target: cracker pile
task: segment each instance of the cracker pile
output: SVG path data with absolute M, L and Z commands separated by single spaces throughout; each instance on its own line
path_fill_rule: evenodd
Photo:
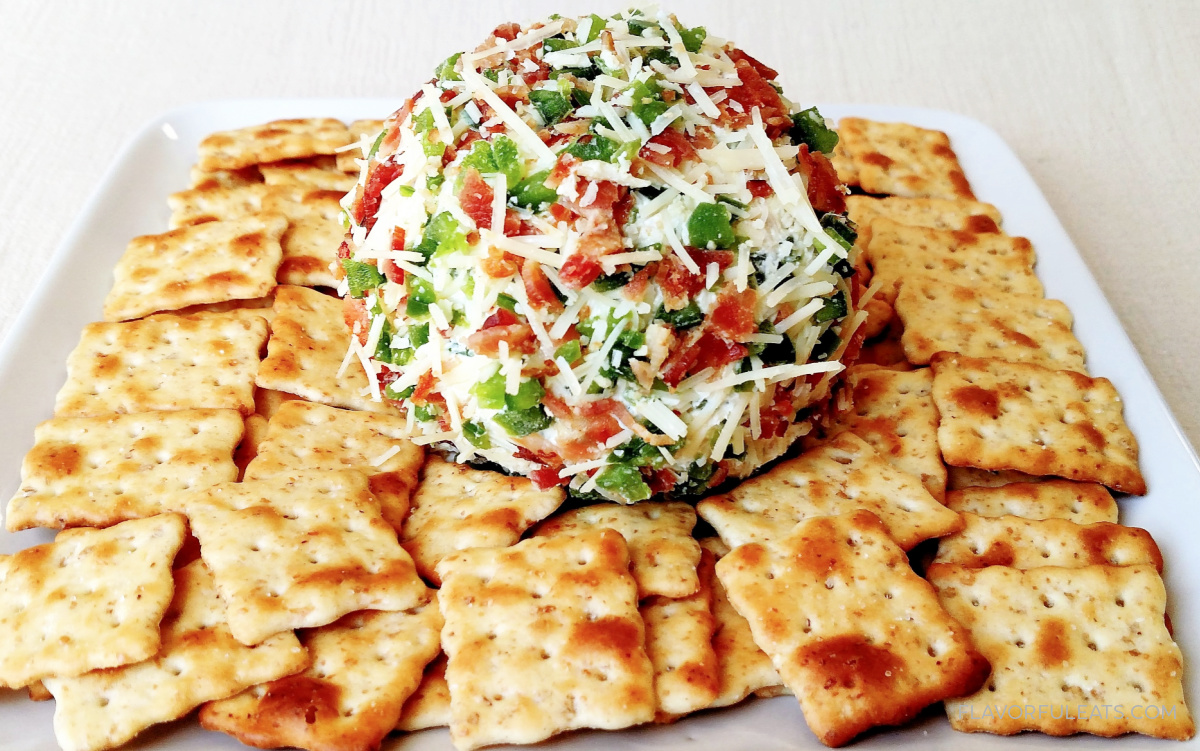
M 838 411 L 785 462 L 705 500 L 583 505 L 527 480 L 426 456 L 405 415 L 373 398 L 333 291 L 341 232 L 338 202 L 383 123 L 315 118 L 275 122 L 206 137 L 188 189 L 169 196 L 171 230 L 130 241 L 100 321 L 85 328 L 50 420 L 40 425 L 6 516 L 7 529 L 58 528 L 57 540 L 0 558 L 0 684 L 56 700 L 55 733 L 64 750 L 101 751 L 198 709 L 199 724 L 252 745 L 331 751 L 377 748 L 387 735 L 445 727 L 457 749 L 539 741 L 576 728 L 620 729 L 770 696 L 795 695 L 817 740 L 838 747 L 873 727 L 903 724 L 932 704 L 944 703 L 951 727 L 965 732 L 1130 733 L 1186 740 L 1195 730 L 1183 696 L 1182 657 L 1166 625 L 1161 553 L 1147 531 L 1121 526 L 1113 492 L 1145 494 L 1135 441 L 1111 383 L 1091 376 L 1065 304 L 1044 299 L 1030 242 L 1003 234 L 997 207 L 977 201 L 945 134 L 902 124 L 844 119 L 835 164 L 855 193 L 848 200 L 870 281 L 868 344 L 848 375 Z M 1101 716 L 1084 710 L 1114 704 L 1157 706 L 1167 718 Z

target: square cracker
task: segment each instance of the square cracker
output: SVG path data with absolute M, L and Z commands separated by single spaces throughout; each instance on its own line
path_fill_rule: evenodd
M 337 407 L 375 412 L 397 413 L 387 402 L 372 400 L 368 379 L 358 358 L 351 358 L 342 373 L 342 363 L 349 350 L 351 334 L 342 317 L 342 301 L 308 288 L 285 285 L 277 288 L 274 310 L 275 315 L 266 358 L 259 367 L 256 382 L 259 387 L 287 392 L 311 401 Z
M 439 653 L 439 634 L 443 621 L 434 595 L 427 602 L 405 611 L 364 611 L 350 614 L 333 623 L 302 634 L 302 640 L 313 661 L 306 671 L 256 686 L 235 696 L 203 706 L 198 717 L 203 728 L 224 732 L 247 744 L 261 748 L 295 747 L 315 751 L 356 751 L 376 748 L 395 726 L 405 702 L 420 684 L 425 666 Z
M 280 391 L 269 389 L 255 388 L 255 412 L 268 420 L 274 416 L 286 401 L 301 400 L 300 397 Z
M 1084 349 L 1072 331 L 1073 318 L 1065 303 L 1030 295 L 1010 294 L 990 289 L 964 287 L 937 279 L 917 276 L 902 282 L 894 308 L 905 326 L 901 341 L 907 361 L 917 365 L 928 364 L 933 354 L 940 351 L 954 352 L 974 357 L 982 357 L 1032 363 L 1055 369 L 1065 369 L 1087 374 Z
M 104 318 L 110 321 L 129 320 L 159 311 L 180 309 L 191 305 L 264 297 L 275 287 L 275 278 L 282 259 L 281 237 L 288 226 L 286 218 L 277 214 L 261 214 L 237 220 L 214 222 L 173 230 L 162 234 L 141 236 L 132 240 L 114 270 L 115 282 L 104 303 Z
M 746 481 L 728 492 L 705 499 L 697 505 L 698 514 L 711 524 L 723 540 L 732 547 L 785 537 L 798 522 L 810 517 L 869 510 L 879 517 L 899 544 L 906 550 L 926 539 L 943 536 L 962 528 L 958 514 L 946 508 L 928 493 L 917 478 L 894 468 L 866 442 L 848 431 L 837 436 L 824 445 L 777 465 L 768 472 Z
M 412 556 L 421 575 L 430 582 L 440 583 L 436 568 L 442 559 L 458 551 L 476 548 L 512 546 L 526 530 L 555 511 L 565 499 L 565 491 L 559 486 L 540 491 L 530 479 L 470 467 L 431 456 L 425 463 L 420 483 L 411 498 L 411 509 L 400 535 L 401 542 Z
M 1064 370 L 1054 370 L 1031 364 L 979 359 L 939 352 L 931 360 L 934 377 L 933 395 L 941 416 L 938 438 L 946 463 L 994 470 L 1011 469 L 1035 475 L 1053 475 L 1075 480 L 1097 482 L 1119 491 L 1140 495 L 1146 492 L 1145 482 L 1139 470 L 1137 441 L 1123 420 L 1121 399 L 1110 381 Z
M 289 160 L 267 164 L 262 164 L 258 167 L 267 185 L 296 185 L 323 190 L 327 190 L 345 193 L 353 189 L 357 182 L 357 175 L 352 175 L 336 168 L 334 156 L 305 159 Z
M 183 316 L 164 314 L 129 322 L 88 324 L 67 363 L 67 381 L 56 396 L 55 417 L 84 417 L 166 410 L 203 409 L 235 409 L 246 415 L 253 411 L 253 389 L 255 374 L 259 367 L 259 353 L 267 338 L 268 326 L 264 318 L 232 312 Z
M 152 725 L 178 719 L 206 701 L 224 698 L 249 686 L 303 670 L 310 659 L 292 632 L 280 634 L 255 647 L 245 647 L 232 637 L 225 619 L 225 606 L 218 595 L 210 573 L 199 560 L 174 571 L 174 597 L 162 623 L 162 649 L 150 659 L 115 669 L 93 671 L 78 677 L 45 680 L 57 703 L 54 721 L 56 737 L 65 751 L 98 751 L 119 746 Z
M 346 233 L 340 218 L 341 208 L 338 202 L 323 198 L 310 200 L 302 205 L 307 213 L 303 216 L 295 218 L 281 239 L 283 258 L 276 276 L 279 283 L 306 286 L 336 287 L 338 282 L 330 266 L 337 261 L 337 253 Z
M 199 165 L 193 165 L 190 171 L 189 188 L 196 188 L 234 187 L 265 182 L 258 166 L 251 166 L 236 170 L 218 170 L 208 171 L 201 169 Z
M 1104 486 L 1094 483 L 1081 483 L 1064 480 L 1055 479 L 1039 482 L 1018 482 L 996 487 L 967 487 L 947 493 L 946 505 L 959 513 L 969 513 L 990 517 L 1011 515 L 1031 519 L 1065 519 L 1080 524 L 1118 521 L 1118 507 L 1112 496 Z
M 233 453 L 243 433 L 241 414 L 232 410 L 184 410 L 175 412 L 138 414 L 96 418 L 55 418 L 39 425 L 35 431 L 35 445 L 23 461 L 21 487 L 9 503 L 5 524 L 11 532 L 34 527 L 108 526 L 129 519 L 152 516 L 165 511 L 163 495 L 237 479 Z
M 950 491 L 968 488 L 999 487 L 1014 483 L 1037 483 L 1044 482 L 1045 478 L 1011 470 L 986 470 L 973 467 L 960 467 L 947 465 L 947 487 Z
M 852 162 L 860 184 L 865 192 L 913 197 L 957 198 L 974 199 L 974 195 L 945 133 L 921 128 L 905 123 L 878 122 L 859 118 L 844 118 L 839 122 L 838 133 Z
M 382 518 L 377 500 L 370 494 L 367 478 L 355 470 L 338 471 L 279 474 L 263 480 L 221 484 L 187 496 L 183 503 L 194 535 L 200 540 L 201 558 L 212 571 L 220 594 L 228 606 L 228 618 L 233 635 L 244 644 L 254 645 L 281 631 L 326 625 L 351 612 L 363 609 L 403 610 L 419 604 L 427 589 L 417 576 L 410 557 L 399 545 L 394 531 Z
M 921 480 L 923 486 L 935 499 L 942 500 L 945 494 L 946 472 L 937 443 L 938 414 L 932 399 L 932 374 L 926 369 L 904 372 L 868 367 L 850 367 L 846 382 L 853 397 L 853 405 L 848 411 L 839 414 L 829 432 L 834 435 L 849 431 L 866 441 L 892 466 Z
M 972 569 L 951 565 L 934 565 L 927 573 L 949 613 L 968 629 L 973 643 L 993 665 L 992 676 L 978 692 L 945 703 L 951 726 L 960 731 L 1011 735 L 1028 729 L 1058 736 L 1081 732 L 1110 737 L 1131 732 L 1185 741 L 1194 735 L 1194 724 L 1184 700 L 1182 656 L 1165 623 L 1165 589 L 1153 566 L 1064 568 L 1048 567 L 1024 571 L 1003 567 Z M 1134 713 L 1132 706 L 1163 709 L 1152 717 L 1146 712 Z M 1001 708 L 1030 706 L 1030 712 L 1001 712 Z M 1124 704 L 1124 713 L 1099 711 Z
M 1152 565 L 1161 572 L 1163 561 L 1157 545 L 1147 531 L 1106 522 L 1082 525 L 1065 519 L 1032 520 L 1013 516 L 986 517 L 965 513 L 963 530 L 939 540 L 935 563 L 957 564 L 969 567 L 1006 566 L 1021 569 L 1049 566 L 1076 568 L 1091 565 Z
M 330 155 L 351 141 L 350 133 L 343 122 L 331 118 L 280 119 L 260 125 L 213 133 L 199 143 L 199 167 L 204 170 L 237 169 L 255 164 L 320 155 Z
M 860 195 L 846 197 L 847 211 L 850 219 L 859 227 L 868 227 L 876 218 L 885 217 L 902 224 L 945 230 L 979 233 L 1000 232 L 1001 213 L 991 204 L 965 199 L 914 198 L 891 196 L 882 198 Z
M 747 618 L 757 644 L 769 655 L 784 681 L 799 699 L 808 727 L 827 746 L 839 746 L 873 726 L 903 724 L 931 703 L 975 691 L 987 677 L 988 665 L 973 648 L 965 630 L 944 611 L 931 586 L 913 572 L 903 551 L 893 542 L 883 524 L 871 512 L 859 512 L 804 520 L 785 536 L 766 543 L 751 543 L 735 549 L 717 563 L 717 573 L 736 609 Z
M 263 297 L 239 300 L 230 300 L 212 303 L 207 303 L 188 306 L 172 312 L 178 315 L 199 315 L 234 312 L 238 317 L 258 316 L 266 321 L 269 325 L 273 318 L 274 289 L 271 293 Z
M 349 129 L 353 143 L 359 144 L 359 148 L 340 150 L 337 155 L 337 168 L 348 173 L 352 173 L 357 176 L 360 170 L 357 159 L 365 159 L 384 125 L 384 120 L 363 119 L 354 121 L 350 124 Z
M 185 530 L 184 518 L 176 514 L 164 514 L 149 518 L 125 522 L 102 530 L 82 529 L 71 532 L 55 542 L 34 546 L 0 558 L 0 629 L 6 643 L 0 653 L 0 686 L 18 688 L 48 676 L 73 676 L 100 668 L 111 668 L 146 659 L 160 649 L 159 625 L 172 597 L 171 563 L 183 542 Z
M 871 284 L 880 286 L 879 296 L 893 304 L 900 284 L 918 276 L 931 276 L 960 286 L 994 289 L 1009 293 L 1043 296 L 1043 288 L 1033 271 L 1037 257 L 1030 242 L 1025 238 L 993 233 L 954 232 L 906 225 L 882 217 L 873 221 L 871 235 L 866 254 L 874 273 Z
M 269 211 L 268 205 L 277 200 L 281 194 L 295 192 L 295 187 L 269 186 L 261 182 L 217 184 L 207 182 L 198 187 L 170 194 L 166 200 L 172 213 L 168 224 L 171 230 L 209 222 L 238 219 Z
M 616 729 L 648 722 L 655 717 L 653 670 L 644 648 L 644 630 L 624 539 L 614 530 L 604 529 L 569 535 L 529 539 L 507 548 L 482 548 L 460 552 L 444 559 L 437 568 L 443 583 L 438 599 L 446 622 L 441 635 L 448 662 L 446 675 L 451 695 L 451 739 L 461 751 L 499 743 L 534 743 L 567 730 L 587 727 Z
M 691 536 L 696 520 L 695 510 L 690 504 L 679 502 L 657 502 L 644 504 L 624 505 L 604 503 L 572 510 L 551 518 L 539 525 L 533 534 L 542 536 L 576 532 L 584 529 L 606 527 L 618 531 L 626 539 L 631 561 L 631 571 L 638 586 L 640 599 L 654 595 L 675 598 L 689 596 L 700 587 L 697 570 L 700 560 L 700 544 Z
M 711 552 L 704 552 L 698 566 L 700 585 L 694 593 L 682 598 L 653 596 L 643 601 L 639 608 L 645 627 L 646 651 L 653 667 L 657 722 L 670 722 L 682 716 L 711 706 L 720 692 L 720 677 L 717 657 L 712 643 L 716 624 L 712 611 L 713 599 L 710 582 L 713 575 L 714 557 Z
M 283 403 L 269 423 L 266 440 L 259 448 L 257 458 L 247 468 L 246 479 L 255 480 L 282 473 L 306 470 L 357 469 L 368 477 L 371 491 L 379 501 L 384 518 L 398 533 L 408 513 L 411 495 L 417 486 L 425 455 L 424 448 L 409 441 L 407 422 L 399 417 L 343 410 L 303 401 L 294 400 Z
M 402 732 L 412 732 L 435 727 L 447 727 L 450 722 L 450 697 L 449 688 L 445 677 L 447 662 L 446 656 L 442 652 L 426 667 L 419 686 L 405 703 L 395 729 Z
M 755 644 L 748 621 L 733 607 L 723 586 L 717 577 L 714 568 L 707 571 L 709 585 L 712 589 L 714 626 L 712 644 L 717 661 L 718 675 L 718 693 L 708 707 L 717 708 L 737 704 L 758 691 L 776 689 L 782 686 L 782 680 L 768 656 Z M 717 537 L 700 539 L 701 548 L 718 560 L 729 552 L 730 548 Z

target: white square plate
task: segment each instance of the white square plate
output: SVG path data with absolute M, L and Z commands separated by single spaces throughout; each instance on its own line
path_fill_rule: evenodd
M 347 120 L 384 117 L 401 103 L 394 99 L 256 100 L 203 103 L 167 113 L 146 125 L 122 150 L 49 263 L 51 267 L 0 350 L 0 498 L 4 503 L 18 488 L 21 459 L 31 446 L 35 424 L 52 416 L 54 397 L 65 378 L 65 361 L 86 322 L 98 320 L 115 264 L 132 236 L 165 231 L 169 214 L 164 197 L 186 187 L 199 140 L 209 133 L 285 117 L 332 116 Z M 1077 335 L 1087 349 L 1091 373 L 1111 379 L 1124 398 L 1126 419 L 1141 444 L 1141 465 L 1151 492 L 1144 498 L 1121 498 L 1121 523 L 1149 529 L 1163 551 L 1170 613 L 1185 657 L 1200 656 L 1200 586 L 1195 579 L 1200 570 L 1200 464 L 1117 319 L 1041 192 L 1009 147 L 988 126 L 948 112 L 911 108 L 830 105 L 819 108 L 826 117 L 860 116 L 885 121 L 902 121 L 947 132 L 979 199 L 995 204 L 1003 214 L 1005 232 L 1030 238 L 1039 256 L 1038 273 L 1049 297 L 1062 299 L 1075 314 Z M 577 749 L 768 749 L 823 748 L 808 731 L 795 699 L 782 697 L 697 715 L 675 724 L 611 733 L 582 731 L 551 740 L 543 746 Z M 1200 748 L 1200 739 L 1180 746 L 1131 735 L 1115 742 L 1086 736 L 1058 739 L 1032 734 L 1009 738 L 954 733 L 935 709 L 903 729 L 873 732 L 855 745 L 866 749 L 917 743 L 928 749 L 1177 748 Z M 57 749 L 52 730 L 53 702 L 33 703 L 20 691 L 0 690 L 0 750 Z M 232 738 L 199 729 L 193 717 L 150 730 L 130 746 L 181 749 L 242 749 Z M 387 739 L 385 748 L 452 749 L 445 729 Z M 13 534 L 0 530 L 0 554 L 53 539 L 44 529 Z M 1189 705 L 1197 710 L 1195 669 L 1185 675 Z

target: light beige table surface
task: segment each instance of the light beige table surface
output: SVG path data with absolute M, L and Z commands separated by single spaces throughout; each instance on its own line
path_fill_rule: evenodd
M 1035 178 L 1106 293 L 1193 444 L 1200 444 L 1200 254 L 1197 241 L 1200 189 L 1200 2 L 1098 2 L 1094 0 L 1007 2 L 729 0 L 708 2 L 678 0 L 667 6 L 690 25 L 702 24 L 779 69 L 792 100 L 924 106 L 956 111 L 989 124 L 1012 146 Z M 449 52 L 472 46 L 502 20 L 527 20 L 553 12 L 616 11 L 618 3 L 562 0 L 332 2 L 227 0 L 223 2 L 0 0 L 0 338 L 8 332 L 59 241 L 123 141 L 155 114 L 181 105 L 218 98 L 407 96 Z

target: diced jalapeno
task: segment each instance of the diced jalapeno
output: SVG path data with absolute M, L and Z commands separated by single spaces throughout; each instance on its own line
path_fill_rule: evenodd
M 524 436 L 545 429 L 553 422 L 553 418 L 546 413 L 540 403 L 528 409 L 516 411 L 506 409 L 495 416 L 494 420 L 511 435 L 518 436 Z
M 828 213 L 821 216 L 821 224 L 828 232 L 834 240 L 847 250 L 851 249 L 857 238 L 857 233 L 852 223 L 838 214 Z
M 419 421 L 426 422 L 434 420 L 438 417 L 440 411 L 436 404 L 428 404 L 426 405 L 414 405 L 415 418 Z
M 638 81 L 631 89 L 632 103 L 632 111 L 646 126 L 650 126 L 660 116 L 671 107 L 661 99 L 661 88 L 652 78 L 645 81 Z
M 521 181 L 510 191 L 511 200 L 517 205 L 536 211 L 541 211 L 557 200 L 558 196 L 555 190 L 546 186 L 545 181 L 549 175 L 549 170 L 536 173 Z
M 486 449 L 493 447 L 490 440 L 486 433 L 486 428 L 480 423 L 471 421 L 463 422 L 463 431 L 466 438 L 475 448 Z
M 599 135 L 594 135 L 586 142 L 579 140 L 567 147 L 566 152 L 584 161 L 597 160 L 606 162 L 611 161 L 613 156 L 617 151 L 617 145 L 615 141 Z
M 698 53 L 700 50 L 707 35 L 706 29 L 702 26 L 698 26 L 690 29 L 679 29 L 679 33 L 683 41 L 685 49 L 690 53 Z
M 576 362 L 582 357 L 582 351 L 578 340 L 571 340 L 558 347 L 555 352 L 555 359 L 562 358 L 569 364 Z
M 818 323 L 822 323 L 841 318 L 847 315 L 847 307 L 844 291 L 838 291 L 836 294 L 826 300 L 823 307 L 814 314 L 814 321 Z
M 606 27 L 606 23 L 604 19 L 595 14 L 591 14 L 590 19 L 591 21 L 585 43 L 589 43 L 597 39 Z
M 633 278 L 632 272 L 618 272 L 613 274 L 599 277 L 591 284 L 592 288 L 601 292 L 606 292 L 614 290 L 624 286 Z
M 445 175 L 440 173 L 435 175 L 429 176 L 426 180 L 426 186 L 430 191 L 434 191 L 441 187 L 441 186 L 445 181 Z
M 385 276 L 373 265 L 348 259 L 343 259 L 342 263 L 347 279 L 350 294 L 353 298 L 360 299 L 364 297 L 367 290 L 379 287 L 385 280 Z
M 530 379 L 522 381 L 519 386 L 517 394 L 505 394 L 504 399 L 507 409 L 517 411 L 527 410 L 539 404 L 546 392 L 539 381 Z
M 634 502 L 648 499 L 651 495 L 651 490 L 642 478 L 641 472 L 637 468 L 621 464 L 613 464 L 602 470 L 596 478 L 596 485 L 628 502 Z
M 537 90 L 529 92 L 530 101 L 538 111 L 546 125 L 551 125 L 558 122 L 573 110 L 572 105 L 561 92 L 549 90 Z
M 384 321 L 373 357 L 377 361 L 390 364 L 392 360 L 394 350 L 391 348 L 392 332 L 392 327 L 390 322 Z
M 463 53 L 459 52 L 452 55 L 442 62 L 435 70 L 435 77 L 440 80 L 461 81 L 461 75 L 455 71 L 455 65 L 461 57 Z
M 498 307 L 511 311 L 515 311 L 517 300 L 509 295 L 501 292 L 497 297 L 496 303 Z
M 661 309 L 656 317 L 672 326 L 677 330 L 684 330 L 700 324 L 705 318 L 696 301 L 692 300 L 685 308 L 673 311 Z
M 827 127 L 823 118 L 815 106 L 791 115 L 793 126 L 791 130 L 791 137 L 795 142 L 808 144 L 809 148 L 827 154 L 831 154 L 839 139 L 838 134 L 833 130 Z
M 367 157 L 369 159 L 374 157 L 378 150 L 386 134 L 386 130 L 382 130 L 375 139 Z
M 576 42 L 561 38 L 549 38 L 544 40 L 543 45 L 543 50 L 547 53 L 556 52 L 577 47 L 580 45 Z
M 503 374 L 497 372 L 487 379 L 479 382 L 471 387 L 471 392 L 476 398 L 480 406 L 489 409 L 502 409 L 505 405 L 505 390 L 506 380 Z
M 516 144 L 508 137 L 504 135 L 499 135 L 493 140 L 492 151 L 497 170 L 505 174 L 507 186 L 515 186 L 520 182 L 522 175 L 522 164 Z
M 734 247 L 735 237 L 731 222 L 731 215 L 726 207 L 718 203 L 702 203 L 697 206 L 688 221 L 687 227 L 690 245 L 698 248 L 727 249 Z
M 410 398 L 415 391 L 415 386 L 410 386 L 398 392 L 393 390 L 392 385 L 388 385 L 384 391 L 384 396 L 389 399 L 398 400 Z
M 436 295 L 432 283 L 413 274 L 408 274 L 405 279 L 408 295 L 406 307 L 406 314 L 415 317 L 420 317 L 428 314 L 430 304 L 436 303 Z
M 430 335 L 430 326 L 428 322 L 409 328 L 409 335 L 412 348 L 416 348 L 422 346 L 428 343 Z
M 640 348 L 645 344 L 646 338 L 645 333 L 635 330 L 628 330 L 622 332 L 618 337 L 618 343 L 622 346 L 632 351 Z
M 827 360 L 834 354 L 841 342 L 840 338 L 836 332 L 831 328 L 824 333 L 819 339 L 812 352 L 812 359 L 819 362 Z

